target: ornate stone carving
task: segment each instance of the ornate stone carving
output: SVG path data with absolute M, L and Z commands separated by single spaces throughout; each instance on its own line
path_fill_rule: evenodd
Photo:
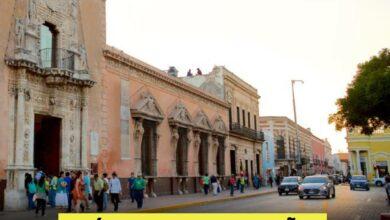
M 201 110 L 197 113 L 197 114 L 194 120 L 194 126 L 198 128 L 203 130 L 210 131 L 212 130 L 212 127 L 210 122 L 206 114 Z
M 199 132 L 196 132 L 194 136 L 194 148 L 197 149 L 200 147 L 201 141 L 200 135 Z
M 75 138 L 73 134 L 70 136 L 70 143 L 74 143 Z
M 179 102 L 178 102 L 170 114 L 168 118 L 169 123 L 172 125 L 179 125 L 187 127 L 188 126 L 192 126 L 192 120 L 190 115 L 188 111 L 185 107 L 183 103 Z
M 233 101 L 233 96 L 232 92 L 233 93 L 231 89 L 230 88 L 226 88 L 225 94 L 226 100 L 230 105 Z
M 187 139 L 189 145 L 192 141 L 193 139 L 193 130 L 191 129 L 189 129 L 187 133 Z
M 24 20 L 20 19 L 16 19 L 15 24 L 15 44 L 16 48 L 24 48 L 25 44 L 25 24 Z
M 134 131 L 134 137 L 136 140 L 141 139 L 142 141 L 143 132 L 144 134 L 144 129 L 142 124 L 142 120 L 135 120 Z
M 221 116 L 219 115 L 218 114 L 214 121 L 214 125 L 213 128 L 215 132 L 226 135 L 228 132 L 228 131 L 224 122 Z
M 179 135 L 178 128 L 176 127 L 172 127 L 171 132 L 171 145 L 173 150 L 174 148 L 174 152 L 176 152 L 177 143 L 179 139 Z
M 86 50 L 84 45 L 80 45 L 79 49 L 80 57 L 80 62 L 78 68 L 80 70 L 84 70 L 88 69 L 87 66 L 87 55 Z
M 27 140 L 27 142 L 30 136 L 30 130 L 28 129 L 26 129 L 24 135 L 25 140 Z
M 73 109 L 77 107 L 77 101 L 75 99 L 71 99 L 70 102 L 70 109 Z
M 149 120 L 161 122 L 164 117 L 164 115 L 162 110 L 150 92 L 146 91 L 145 91 L 141 93 L 139 98 L 135 105 L 131 108 L 131 113 L 133 117 L 138 118 L 144 118 Z
M 29 89 L 25 89 L 24 91 L 25 101 L 30 101 L 31 97 L 30 90 Z
M 35 21 L 37 17 L 37 13 L 36 15 L 37 9 L 36 0 L 30 0 L 29 3 L 28 17 L 30 21 Z
M 49 97 L 49 105 L 55 105 L 56 104 L 56 100 L 55 97 L 51 97 L 53 96 Z

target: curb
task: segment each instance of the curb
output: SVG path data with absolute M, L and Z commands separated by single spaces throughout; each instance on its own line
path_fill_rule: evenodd
M 277 192 L 277 190 L 273 190 L 271 191 L 263 192 L 245 195 L 241 196 L 233 197 L 229 197 L 213 200 L 200 201 L 183 203 L 179 204 L 171 205 L 155 208 L 146 209 L 140 210 L 133 210 L 129 212 L 138 213 L 155 213 L 162 212 L 174 209 L 184 208 L 194 206 L 199 206 L 208 204 L 217 203 L 228 201 L 244 199 L 260 196 L 275 193 Z

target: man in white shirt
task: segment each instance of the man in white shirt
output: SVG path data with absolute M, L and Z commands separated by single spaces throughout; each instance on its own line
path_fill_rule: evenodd
M 120 195 L 122 188 L 121 190 L 121 185 L 120 181 L 115 172 L 112 173 L 112 178 L 110 181 L 110 190 L 111 200 L 114 205 L 114 212 L 116 212 L 118 211 L 119 199 L 119 193 Z

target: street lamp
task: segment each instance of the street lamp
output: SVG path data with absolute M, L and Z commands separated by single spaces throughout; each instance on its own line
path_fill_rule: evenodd
M 296 171 L 301 170 L 297 173 L 301 174 L 302 167 L 301 158 L 300 146 L 299 133 L 297 121 L 296 110 L 295 97 L 294 88 L 294 84 L 297 82 L 299 82 L 303 84 L 305 82 L 302 80 L 291 80 L 292 90 L 293 103 L 294 117 L 295 126 L 296 134 L 297 146 L 298 150 L 297 159 L 297 164 L 299 169 Z

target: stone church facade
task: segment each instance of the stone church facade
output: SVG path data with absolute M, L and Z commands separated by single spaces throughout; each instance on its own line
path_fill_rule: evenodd
M 131 172 L 144 175 L 148 182 L 147 194 L 151 196 L 199 192 L 199 177 L 207 173 L 217 175 L 224 181 L 231 172 L 231 165 L 228 159 L 230 151 L 229 112 L 230 105 L 227 100 L 204 91 L 118 50 L 106 45 L 105 28 L 105 0 L 82 1 L 76 0 L 1 0 L 0 5 L 2 16 L 0 23 L 0 51 L 2 55 L 0 65 L 0 146 L 0 209 L 23 209 L 27 202 L 24 190 L 24 175 L 41 168 L 50 175 L 57 175 L 59 171 L 76 170 L 83 170 L 102 173 L 116 171 L 124 183 Z

